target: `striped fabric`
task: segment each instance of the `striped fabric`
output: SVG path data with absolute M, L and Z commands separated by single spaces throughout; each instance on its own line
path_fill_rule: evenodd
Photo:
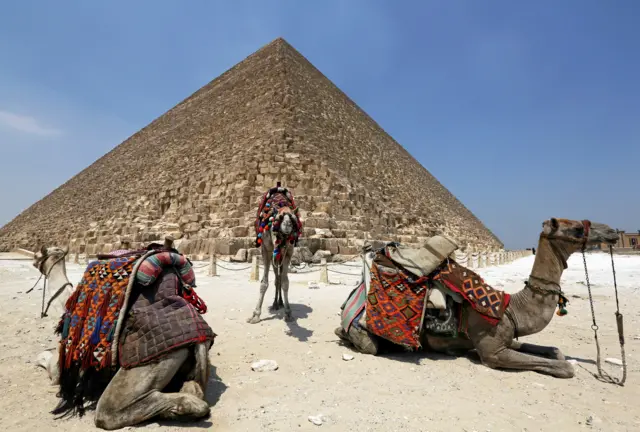
M 185 283 L 192 287 L 195 287 L 195 273 L 190 263 L 185 256 L 172 252 L 161 252 L 147 258 L 139 267 L 135 277 L 137 282 L 144 286 L 151 286 L 164 270 L 173 266 L 176 268 Z

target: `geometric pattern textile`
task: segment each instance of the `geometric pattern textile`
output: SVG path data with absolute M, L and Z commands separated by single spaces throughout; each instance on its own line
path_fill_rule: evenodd
M 379 266 L 374 261 L 371 267 L 370 289 L 367 296 L 366 307 L 366 326 L 368 331 L 392 342 L 415 350 L 421 346 L 419 339 L 423 307 L 427 290 L 427 277 L 416 280 L 398 268 L 393 269 L 398 273 L 387 273 L 381 270 Z
M 82 278 L 71 297 L 67 300 L 64 314 L 58 327 L 61 333 L 60 365 L 62 369 L 69 369 L 72 363 L 79 365 L 82 371 L 92 368 L 97 371 L 107 366 L 111 366 L 111 347 L 114 333 L 132 270 L 135 262 L 141 256 L 130 256 L 90 262 L 87 267 Z
M 474 310 L 481 314 L 484 319 L 493 325 L 497 325 L 503 316 L 505 310 L 508 306 L 510 301 L 510 294 L 494 289 L 485 282 L 479 275 L 465 267 L 461 266 L 450 258 L 441 268 L 437 274 L 432 279 L 439 280 L 453 291 L 460 294 Z
M 149 286 L 153 284 L 160 275 L 164 272 L 166 267 L 175 267 L 180 274 L 183 282 L 191 287 L 195 287 L 195 274 L 191 264 L 184 255 L 173 252 L 165 251 L 147 257 L 138 269 L 135 276 L 137 282 L 144 286 Z

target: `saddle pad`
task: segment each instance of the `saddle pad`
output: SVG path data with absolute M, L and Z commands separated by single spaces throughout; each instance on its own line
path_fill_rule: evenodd
M 495 325 L 500 321 L 510 301 L 510 294 L 494 289 L 490 286 L 476 273 L 460 265 L 450 258 L 447 262 L 434 277 L 434 280 L 439 280 L 445 284 L 451 290 L 462 295 L 467 304 L 483 316 L 485 320 Z
M 69 369 L 73 363 L 81 364 L 81 371 L 92 367 L 98 370 L 111 365 L 111 348 L 113 335 L 122 305 L 129 280 L 135 262 L 140 256 L 131 256 L 90 262 L 85 271 L 82 278 L 71 297 L 67 300 L 64 314 L 57 329 L 61 334 L 60 364 L 62 369 Z
M 169 351 L 185 346 L 208 341 L 213 341 L 216 336 L 201 314 L 197 312 L 193 305 L 178 294 L 178 290 L 180 282 L 174 273 L 163 273 L 152 287 L 136 286 L 130 300 L 133 302 L 126 319 L 119 346 L 119 365 L 127 369 L 154 361 Z
M 393 273 L 384 273 L 374 261 L 371 270 L 370 289 L 367 296 L 366 309 L 366 328 L 372 333 L 397 344 L 416 349 L 420 347 L 419 336 L 423 307 L 427 290 L 426 278 L 414 280 L 400 270 Z
M 153 284 L 166 268 L 175 267 L 178 271 L 184 283 L 195 288 L 195 274 L 191 264 L 184 255 L 172 252 L 165 251 L 150 256 L 141 264 L 135 276 L 136 282 L 144 286 L 149 286 Z
M 351 294 L 343 305 L 341 316 L 341 324 L 343 329 L 348 332 L 351 325 L 355 319 L 362 311 L 365 307 L 367 296 L 366 285 L 363 281 L 357 288 L 353 290 Z

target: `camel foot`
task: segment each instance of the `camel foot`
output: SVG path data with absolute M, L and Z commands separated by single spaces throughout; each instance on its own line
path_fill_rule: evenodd
M 269 307 L 269 312 L 274 313 L 280 310 L 282 308 L 278 306 L 278 305 L 274 303 L 274 304 Z
M 195 381 L 186 381 L 182 386 L 179 392 L 180 393 L 190 394 L 197 397 L 202 400 L 205 400 L 204 394 L 200 385 Z
M 209 415 L 210 413 L 210 408 L 207 402 L 189 393 L 181 393 L 178 398 L 174 401 L 174 405 L 167 411 L 162 413 L 161 417 L 168 419 L 184 421 L 191 421 L 195 419 L 199 419 Z
M 48 366 L 50 361 L 53 356 L 52 352 L 50 351 L 44 351 L 39 354 L 36 358 L 36 365 L 41 367 L 48 370 Z
M 290 322 L 294 321 L 294 319 L 291 313 L 292 312 L 286 312 L 284 316 L 284 321 L 286 322 Z
M 261 315 L 256 315 L 254 314 L 251 318 L 247 319 L 247 323 L 254 324 L 256 324 L 260 322 L 261 321 L 260 316 Z

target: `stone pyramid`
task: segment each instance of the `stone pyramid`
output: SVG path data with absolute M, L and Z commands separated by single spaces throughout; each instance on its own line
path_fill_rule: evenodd
M 251 246 L 254 239 L 253 224 L 260 195 L 279 181 L 293 191 L 305 224 L 304 241 L 313 251 L 321 248 L 343 254 L 355 253 L 366 234 L 370 240 L 395 240 L 415 245 L 440 232 L 455 238 L 461 246 L 471 245 L 479 250 L 498 250 L 503 244 L 460 202 L 386 132 L 286 41 L 280 38 L 268 44 L 178 104 L 35 204 L 0 229 L 0 251 L 21 247 L 33 250 L 42 245 L 69 245 L 71 252 L 92 254 L 113 248 L 123 236 L 137 243 L 158 239 L 168 232 L 181 239 L 180 250 L 193 254 L 206 254 L 214 247 L 225 255 Z

